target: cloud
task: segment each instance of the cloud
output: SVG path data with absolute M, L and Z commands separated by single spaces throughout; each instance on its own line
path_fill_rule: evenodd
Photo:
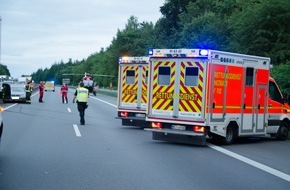
M 118 29 L 123 29 L 130 16 L 136 16 L 140 22 L 146 21 L 155 23 L 160 17 L 159 7 L 163 5 L 165 0 L 157 0 L 149 2 L 148 0 L 140 0 L 136 1 L 130 0 L 123 1 L 111 0 L 84 0 L 80 1 L 64 0 L 52 0 L 48 1 L 38 0 L 1 0 L 0 7 L 0 16 L 2 17 L 1 30 L 1 63 L 7 66 L 11 74 L 16 77 L 22 74 L 30 74 L 40 68 L 48 68 L 54 63 L 62 60 L 67 61 L 70 59 L 77 60 L 81 60 L 98 51 L 109 46 Z

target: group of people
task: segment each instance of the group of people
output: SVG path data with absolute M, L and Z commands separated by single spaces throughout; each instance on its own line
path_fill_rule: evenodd
M 85 114 L 85 110 L 88 106 L 87 102 L 88 102 L 89 93 L 88 89 L 84 88 L 84 83 L 82 82 L 80 82 L 79 86 L 76 90 L 74 94 L 73 103 L 77 102 L 77 108 L 79 112 L 80 118 L 80 123 L 81 125 L 85 125 L 85 117 L 84 119 Z M 62 103 L 68 103 L 68 87 L 64 82 L 63 85 L 61 87 L 60 91 L 62 99 Z M 43 97 L 45 88 L 43 82 L 41 81 L 39 85 L 39 102 L 43 103 Z M 30 102 L 31 90 L 31 89 L 28 89 L 27 92 L 30 91 L 29 100 Z
M 62 99 L 62 103 L 68 103 L 68 99 L 67 96 L 68 92 L 68 88 L 66 84 L 64 82 L 63 85 L 62 84 L 60 92 Z M 41 80 L 40 83 L 38 87 L 39 87 L 39 102 L 42 103 L 43 103 L 43 99 L 44 93 L 45 88 L 43 83 Z

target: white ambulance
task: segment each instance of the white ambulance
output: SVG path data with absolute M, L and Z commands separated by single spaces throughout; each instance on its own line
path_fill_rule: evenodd
M 274 79 L 270 77 L 270 58 L 239 54 L 212 50 L 194 49 L 154 49 L 150 51 L 148 92 L 147 121 L 151 123 L 153 129 L 145 129 L 153 132 L 153 139 L 202 145 L 206 145 L 206 137 L 209 136 L 215 140 L 227 144 L 231 144 L 236 137 L 251 136 L 274 136 L 279 139 L 286 140 L 290 127 L 290 112 L 289 99 L 284 99 Z
M 122 120 L 122 125 L 126 125 L 146 127 L 147 122 L 145 120 L 146 116 L 147 98 L 147 85 L 148 69 L 148 65 L 149 57 L 119 57 L 119 74 L 118 83 L 117 114 L 117 118 Z

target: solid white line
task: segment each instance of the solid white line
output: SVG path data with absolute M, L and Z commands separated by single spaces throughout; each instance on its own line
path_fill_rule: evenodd
M 102 100 L 95 97 L 90 96 L 90 98 L 92 98 L 104 103 L 116 108 L 117 108 L 117 106 L 108 102 Z
M 209 143 L 206 144 L 211 148 L 216 150 L 222 153 L 232 157 L 250 165 L 262 170 L 266 172 L 276 176 L 289 182 L 290 182 L 290 175 L 284 173 L 274 169 L 262 164 L 250 159 L 232 152 L 222 148 Z M 90 97 L 92 98 L 107 104 L 114 107 L 118 107 L 117 106 L 102 100 L 94 97 Z
M 73 124 L 74 129 L 77 137 L 81 137 L 81 134 L 77 125 L 75 124 Z
M 3 106 L 2 106 L 4 109 L 4 111 L 13 107 L 17 105 L 18 105 L 18 103 L 14 103 L 16 104 L 13 104 L 9 106 L 4 108 Z
M 274 169 L 262 164 L 250 159 L 232 152 L 220 147 L 216 146 L 212 144 L 208 143 L 207 145 L 211 148 L 220 152 L 227 155 L 239 160 L 250 165 L 262 170 L 276 176 L 289 182 L 290 182 L 290 175 L 286 174 L 275 169 Z
M 69 108 L 67 108 L 68 112 L 71 113 L 71 109 Z

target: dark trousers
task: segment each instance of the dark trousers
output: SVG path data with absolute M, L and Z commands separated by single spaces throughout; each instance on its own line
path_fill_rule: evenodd
M 77 107 L 79 112 L 80 118 L 80 124 L 83 125 L 85 124 L 85 119 L 84 118 L 85 114 L 85 110 L 87 106 L 87 103 L 85 102 L 77 102 Z
M 26 92 L 26 100 L 27 102 L 31 102 L 31 92 Z
M 42 102 L 43 101 L 43 97 L 44 93 L 43 91 L 39 91 L 39 102 Z
M 62 93 L 62 100 L 63 104 L 65 100 L 67 104 L 68 102 L 67 93 Z

